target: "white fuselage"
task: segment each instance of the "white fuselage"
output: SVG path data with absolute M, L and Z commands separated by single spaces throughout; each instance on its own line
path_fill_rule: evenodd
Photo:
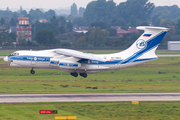
M 93 55 L 104 59 L 105 59 L 109 62 L 105 62 L 94 60 L 87 60 L 76 58 L 70 56 L 60 55 L 52 51 L 56 50 L 58 49 L 52 49 L 52 50 L 32 51 L 20 51 L 14 52 L 18 54 L 13 56 L 8 56 L 8 58 L 6 58 L 9 62 L 8 64 L 13 67 L 20 67 L 33 68 L 52 69 L 60 69 L 67 72 L 71 72 L 84 73 L 84 72 L 89 73 L 94 73 L 109 70 L 116 70 L 124 68 L 131 67 L 149 61 L 153 59 L 147 59 L 146 61 L 142 60 L 134 62 L 122 63 L 129 55 L 128 54 L 124 55 L 119 53 L 113 54 Z M 78 52 L 75 50 L 69 50 L 72 52 Z M 62 49 L 65 51 L 66 51 L 66 49 Z M 67 51 L 69 51 L 68 48 Z

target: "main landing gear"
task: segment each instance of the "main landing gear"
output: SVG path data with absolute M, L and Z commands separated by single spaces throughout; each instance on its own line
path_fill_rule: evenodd
M 80 73 L 80 77 L 81 76 L 85 78 L 87 77 L 87 73 Z
M 79 73 L 79 75 L 85 78 L 87 77 L 87 73 Z M 76 73 L 70 73 L 72 76 L 77 77 L 78 77 L 78 73 L 74 72 Z
M 74 72 L 76 73 L 70 73 L 72 76 L 77 77 L 78 77 L 78 73 Z
M 34 72 L 33 67 L 30 72 L 31 74 L 35 74 L 35 70 Z

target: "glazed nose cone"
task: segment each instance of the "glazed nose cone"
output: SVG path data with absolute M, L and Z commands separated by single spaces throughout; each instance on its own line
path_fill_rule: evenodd
M 8 62 L 8 58 L 7 55 L 4 59 L 5 62 Z

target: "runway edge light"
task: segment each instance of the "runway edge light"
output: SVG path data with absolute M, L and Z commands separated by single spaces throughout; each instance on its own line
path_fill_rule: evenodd
M 132 101 L 132 104 L 139 105 L 139 101 Z

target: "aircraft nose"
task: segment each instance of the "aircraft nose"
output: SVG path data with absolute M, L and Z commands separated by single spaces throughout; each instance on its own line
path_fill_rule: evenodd
M 8 58 L 7 55 L 4 59 L 5 62 L 8 62 Z

